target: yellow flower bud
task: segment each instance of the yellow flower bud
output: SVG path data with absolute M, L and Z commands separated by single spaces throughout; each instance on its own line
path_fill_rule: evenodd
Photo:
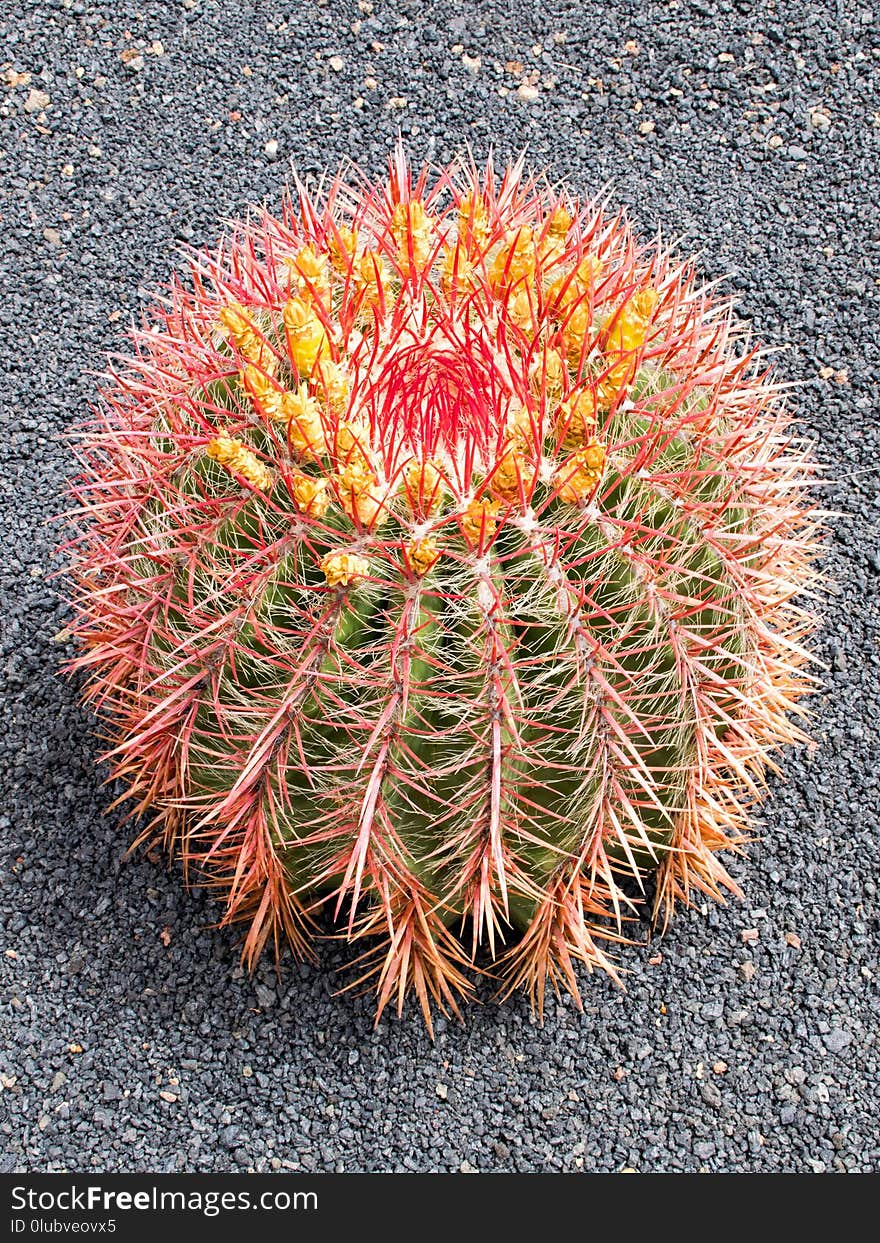
M 413 572 L 420 576 L 427 574 L 437 562 L 441 555 L 439 547 L 433 539 L 426 537 L 421 539 L 410 541 L 405 550 L 407 561 Z
M 261 367 L 268 374 L 273 374 L 277 368 L 277 359 L 272 349 L 257 329 L 251 316 L 240 304 L 233 303 L 221 309 L 218 317 L 221 326 L 231 339 L 239 353 L 249 362 Z
M 417 270 L 421 270 L 428 264 L 433 248 L 433 219 L 428 216 L 420 199 L 404 203 L 399 203 L 395 205 L 392 215 L 390 229 L 398 247 L 397 262 L 403 276 L 409 275 L 411 259 Z
M 272 488 L 273 476 L 265 464 L 240 440 L 221 433 L 206 444 L 205 451 L 208 457 L 217 462 L 231 473 L 244 478 L 250 486 L 258 490 L 267 491 Z
M 528 288 L 521 286 L 508 300 L 507 305 L 509 316 L 513 323 L 522 330 L 527 333 L 534 331 L 535 326 L 534 315 L 534 304 Z
M 248 364 L 240 371 L 239 376 L 241 382 L 258 412 L 271 419 L 280 419 L 284 417 L 282 406 L 283 389 L 258 367 Z
M 637 358 L 633 356 L 643 347 L 658 298 L 656 290 L 647 288 L 638 292 L 613 315 L 607 330 L 604 352 L 607 356 L 624 355 L 611 369 L 606 377 L 606 384 L 619 388 L 631 381 L 637 366 Z
M 494 288 L 503 285 L 513 286 L 522 281 L 529 281 L 535 276 L 536 256 L 533 232 L 531 228 L 524 226 L 517 230 L 512 239 L 501 247 L 492 264 L 490 271 L 490 281 Z
M 595 431 L 597 414 L 597 400 L 594 391 L 588 388 L 573 393 L 562 403 L 557 414 L 556 425 L 556 434 L 565 450 L 573 450 L 585 445 Z
M 559 398 L 568 384 L 568 373 L 565 361 L 558 350 L 550 349 L 542 356 L 537 357 L 530 368 L 529 375 L 532 391 L 539 394 L 543 391 L 550 401 Z
M 336 478 L 336 482 L 340 503 L 350 518 L 365 527 L 380 525 L 387 520 L 388 514 L 384 493 L 374 473 L 358 461 L 351 461 Z
M 300 376 L 310 375 L 318 358 L 330 357 L 329 341 L 324 326 L 312 306 L 301 297 L 289 299 L 284 308 L 284 320 L 290 356 Z
M 573 219 L 570 213 L 564 206 L 560 205 L 555 209 L 551 215 L 547 225 L 547 231 L 550 236 L 565 238 L 573 222 Z
M 591 353 L 592 345 L 588 339 L 593 327 L 592 310 L 587 298 L 575 305 L 568 313 L 563 325 L 562 334 L 568 361 L 576 371 L 582 362 Z
M 371 468 L 370 460 L 371 448 L 369 426 L 364 422 L 357 420 L 341 420 L 338 424 L 333 443 L 334 453 L 340 466 L 350 463 L 358 464 L 365 469 Z
M 548 302 L 557 302 L 559 313 L 563 314 L 570 306 L 590 293 L 603 270 L 601 261 L 594 256 L 587 255 L 580 262 L 574 272 L 561 274 L 548 288 Z
M 307 386 L 303 382 L 297 390 L 284 393 L 282 397 L 282 415 L 288 422 L 288 437 L 292 448 L 304 457 L 316 460 L 327 451 L 325 431 L 318 404 L 308 392 Z
M 369 566 L 366 559 L 358 555 L 342 550 L 332 550 L 323 557 L 320 563 L 321 568 L 324 573 L 327 584 L 332 587 L 343 586 L 348 586 L 367 577 L 369 572 Z
M 483 197 L 474 198 L 473 192 L 467 192 L 458 203 L 457 212 L 458 237 L 468 251 L 484 250 L 490 237 L 489 214 Z
M 315 478 L 298 472 L 293 475 L 291 483 L 291 493 L 298 510 L 316 518 L 322 518 L 326 513 L 330 505 L 330 498 L 326 480 Z
M 330 290 L 329 260 L 327 255 L 317 251 L 312 245 L 306 245 L 287 261 L 298 278 L 297 283 L 304 298 L 308 298 L 313 292 L 321 298 Z
M 426 516 L 438 510 L 442 505 L 446 489 L 442 473 L 436 464 L 431 460 L 423 461 L 414 458 L 404 470 L 404 482 L 410 507 L 414 514 Z
M 344 410 L 347 404 L 350 385 L 348 371 L 340 364 L 327 359 L 323 359 L 318 362 L 317 373 L 313 380 L 321 391 L 329 407 L 338 412 Z
M 540 449 L 543 439 L 542 421 L 539 412 L 532 413 L 527 405 L 519 403 L 511 408 L 506 421 L 506 431 L 516 449 L 528 457 L 533 457 Z
M 358 237 L 357 231 L 343 225 L 336 226 L 337 235 L 331 236 L 329 243 L 331 262 L 335 270 L 345 276 L 351 269 L 357 249 Z
M 494 495 L 512 503 L 518 501 L 523 493 L 527 491 L 528 484 L 525 478 L 525 464 L 520 453 L 511 442 L 500 458 L 489 480 L 489 485 Z
M 475 286 L 474 268 L 462 244 L 458 242 L 453 246 L 445 248 L 441 277 L 441 281 L 444 292 L 448 295 L 451 289 L 470 290 Z
M 566 503 L 579 504 L 589 497 L 602 477 L 606 456 L 606 446 L 600 442 L 594 441 L 577 451 L 561 465 L 554 476 L 554 480 L 560 499 Z
M 389 279 L 387 265 L 379 250 L 371 249 L 363 252 L 354 267 L 354 277 L 357 288 L 363 291 L 365 303 L 369 305 L 378 304 Z
M 476 547 L 493 535 L 497 527 L 496 519 L 501 505 L 497 502 L 484 499 L 474 499 L 469 504 L 459 519 L 462 531 L 469 542 Z

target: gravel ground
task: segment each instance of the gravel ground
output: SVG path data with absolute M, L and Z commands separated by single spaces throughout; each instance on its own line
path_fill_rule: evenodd
M 84 0 L 7 0 L 2 25 L 0 128 L 3 296 L 3 669 L 7 718 L 0 744 L 2 859 L 0 1170 L 562 1170 L 873 1171 L 880 1165 L 876 986 L 880 528 L 878 487 L 878 174 L 880 34 L 865 4 L 656 2 L 301 3 L 176 0 L 101 5 Z M 370 999 L 333 998 L 335 949 L 326 949 L 321 969 L 264 966 L 252 981 L 239 970 L 234 936 L 210 931 L 211 903 L 147 857 L 124 861 L 127 834 L 99 782 L 92 728 L 58 671 L 67 614 L 52 582 L 55 512 L 68 463 L 62 433 L 85 412 L 105 351 L 117 348 L 182 242 L 204 243 L 251 199 L 277 204 L 290 159 L 312 171 L 349 153 L 378 173 L 399 128 L 417 156 L 447 160 L 463 145 L 519 152 L 591 192 L 609 183 L 645 231 L 684 237 L 768 344 L 787 347 L 778 364 L 828 469 L 827 501 L 837 511 L 826 564 L 832 579 L 818 651 L 828 665 L 814 720 L 815 753 L 789 753 L 760 819 L 761 840 L 734 870 L 748 884 L 745 903 L 683 914 L 664 938 L 625 951 L 626 993 L 602 979 L 585 980 L 586 1013 L 552 1003 L 540 1029 L 523 1002 L 470 1009 L 466 1028 L 441 1022 L 432 1047 L 415 1012 L 372 1029 Z

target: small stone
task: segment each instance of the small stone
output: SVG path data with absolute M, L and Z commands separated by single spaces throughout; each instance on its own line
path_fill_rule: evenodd
M 646 119 L 640 123 L 638 129 L 640 134 L 644 136 L 653 133 L 656 127 L 655 122 L 649 119 Z
M 841 1028 L 833 1028 L 831 1031 L 823 1035 L 823 1040 L 827 1048 L 831 1053 L 838 1054 L 840 1053 L 851 1044 L 853 1038 L 850 1032 Z
M 329 58 L 328 65 L 334 72 L 340 72 L 344 66 L 344 60 L 342 56 L 336 55 Z
M 791 931 L 785 933 L 785 941 L 788 946 L 797 949 L 801 949 L 801 940 L 797 934 Z
M 714 1063 L 712 1068 L 714 1074 L 719 1075 L 726 1073 L 728 1066 L 722 1059 Z
M 164 1101 L 170 1103 L 174 1103 L 179 1099 L 177 1094 L 168 1090 L 161 1090 L 159 1093 L 160 1098 Z
M 790 1125 L 795 1121 L 796 1113 L 796 1108 L 792 1105 L 786 1105 L 781 1111 L 780 1116 L 780 1120 L 783 1125 Z
M 808 159 L 808 153 L 803 147 L 796 145 L 790 145 L 788 148 L 788 155 L 790 159 L 797 161 L 802 161 Z
M 768 141 L 768 146 L 772 149 L 778 149 L 782 146 L 784 141 L 781 135 L 775 134 L 770 137 Z
M 744 944 L 754 944 L 758 942 L 759 938 L 759 932 L 757 928 L 751 928 L 741 931 L 741 939 Z
M 264 146 L 264 152 L 269 159 L 274 161 L 277 157 L 279 145 L 276 139 L 269 139 Z
M 821 109 L 813 109 L 809 115 L 810 123 L 812 127 L 820 132 L 827 132 L 831 126 L 831 117 L 827 110 Z
M 30 114 L 41 112 L 50 106 L 50 96 L 43 91 L 37 88 L 32 88 L 29 92 L 24 104 L 24 110 Z
M 478 73 L 481 67 L 482 63 L 481 57 L 478 56 L 474 57 L 469 56 L 466 52 L 462 56 L 462 64 L 471 72 L 475 74 Z
M 445 1101 L 448 1096 L 448 1086 L 439 1081 L 435 1087 L 435 1091 L 438 1098 Z
M 474 1174 L 478 1173 L 478 1170 L 466 1160 L 463 1160 L 459 1168 L 461 1173 L 466 1174 Z
M 58 1070 L 53 1077 L 50 1087 L 50 1091 L 54 1093 L 59 1090 L 66 1081 L 67 1077 L 64 1072 Z
M 253 1075 L 253 1069 L 249 1066 L 244 1066 L 242 1072 L 243 1077 L 247 1078 L 251 1078 Z
M 526 82 L 522 82 L 518 88 L 516 93 L 519 98 L 527 102 L 532 102 L 538 99 L 540 93 L 538 87 Z
M 120 58 L 125 66 L 130 70 L 134 72 L 138 72 L 144 68 L 145 63 L 143 55 L 135 48 L 126 48 L 120 54 Z
M 158 40 L 152 42 L 148 50 L 152 55 L 159 56 L 164 55 L 165 50 L 163 44 Z

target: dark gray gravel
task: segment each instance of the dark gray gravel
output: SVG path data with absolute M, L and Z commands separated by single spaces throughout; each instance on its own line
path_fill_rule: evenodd
M 878 494 L 878 175 L 880 31 L 865 3 L 630 2 L 322 3 L 155 0 L 97 5 L 85 0 L 7 0 L 0 30 L 0 211 L 3 453 L 2 578 L 6 724 L 1 741 L 2 830 L 0 1170 L 577 1170 L 866 1171 L 878 1168 L 877 938 L 880 501 Z M 57 676 L 67 614 L 50 579 L 59 493 L 68 463 L 62 435 L 86 411 L 96 370 L 171 265 L 176 244 L 210 242 L 220 221 L 255 199 L 277 204 L 290 158 L 307 171 L 351 153 L 377 173 L 399 127 L 417 155 L 446 160 L 465 143 L 530 155 L 584 190 L 609 182 L 646 231 L 686 237 L 767 343 L 782 346 L 781 375 L 803 386 L 794 397 L 828 467 L 827 501 L 841 513 L 829 542 L 830 588 L 818 650 L 829 666 L 815 709 L 816 754 L 789 753 L 759 823 L 764 838 L 735 869 L 748 886 L 745 903 L 682 915 L 665 938 L 624 952 L 629 991 L 585 980 L 586 1014 L 552 1003 L 541 1030 L 524 1003 L 471 1009 L 465 1029 L 441 1022 L 433 1048 L 415 1014 L 371 1028 L 369 999 L 333 998 L 335 950 L 326 950 L 322 970 L 263 967 L 253 981 L 241 975 L 233 936 L 210 932 L 211 904 L 147 858 L 123 861 L 128 835 L 92 767 L 97 746 L 72 687 Z

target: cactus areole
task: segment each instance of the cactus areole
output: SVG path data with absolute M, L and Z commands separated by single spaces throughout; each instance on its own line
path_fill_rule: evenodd
M 547 983 L 578 998 L 577 963 L 615 972 L 609 952 L 650 873 L 659 908 L 737 888 L 718 857 L 741 842 L 772 749 L 802 736 L 790 712 L 809 684 L 804 644 L 813 621 L 797 600 L 811 579 L 818 521 L 807 496 L 813 466 L 764 366 L 725 304 L 696 283 L 693 264 L 635 240 L 626 220 L 511 166 L 414 171 L 398 149 L 383 180 L 335 177 L 317 194 L 298 186 L 279 216 L 257 211 L 213 250 L 194 254 L 110 374 L 82 446 L 73 543 L 74 602 L 85 698 L 109 723 L 111 773 L 154 834 L 223 900 L 223 921 L 246 924 L 245 959 L 252 964 L 268 941 L 307 956 L 314 935 L 329 926 L 354 946 L 355 982 L 373 981 L 381 1009 L 415 994 L 429 1024 L 432 1007 L 456 1011 L 482 969 L 542 1007 Z

